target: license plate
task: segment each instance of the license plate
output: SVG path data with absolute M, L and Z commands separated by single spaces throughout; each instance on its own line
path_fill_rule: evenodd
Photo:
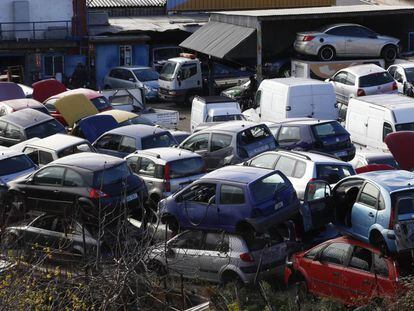
M 275 204 L 274 210 L 278 210 L 282 208 L 283 206 L 283 202 L 279 202 Z
M 126 201 L 128 202 L 138 198 L 138 194 L 136 193 L 132 193 L 134 194 L 131 194 L 126 197 Z
M 334 152 L 335 156 L 339 157 L 348 155 L 347 154 L 347 152 L 345 151 L 340 152 L 335 153 Z

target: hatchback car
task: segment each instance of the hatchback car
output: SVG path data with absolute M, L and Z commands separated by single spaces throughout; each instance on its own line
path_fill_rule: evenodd
M 13 146 L 14 150 L 18 147 L 24 153 L 35 163 L 40 166 L 43 166 L 55 160 L 73 154 L 84 152 L 96 152 L 95 148 L 86 140 L 78 137 L 64 134 L 55 134 L 42 139 L 32 140 Z
M 121 89 L 140 88 L 144 88 L 145 96 L 147 100 L 154 100 L 158 99 L 158 90 L 159 86 L 158 81 L 159 74 L 156 70 L 150 67 L 145 67 L 141 66 L 137 67 L 130 66 L 130 67 L 125 66 L 121 67 L 116 67 L 110 70 L 110 71 L 104 79 L 104 89 Z
M 395 80 L 398 88 L 398 92 L 409 96 L 414 98 L 414 90 L 413 86 L 414 80 L 414 62 L 401 63 L 392 65 L 387 69 L 390 74 Z
M 293 255 L 285 269 L 285 282 L 289 285 L 296 284 L 300 303 L 307 293 L 336 300 L 350 306 L 362 306 L 370 303 L 374 300 L 396 299 L 404 290 L 404 285 L 400 280 L 401 274 L 398 265 L 394 259 L 385 256 L 377 249 L 368 244 L 345 237 L 340 237 L 323 243 L 309 250 Z
M 108 213 L 121 212 L 125 208 L 132 212 L 138 212 L 142 204 L 147 198 L 147 193 L 145 185 L 142 179 L 131 172 L 125 160 L 110 156 L 87 153 L 76 154 L 61 158 L 49 164 L 32 174 L 24 176 L 9 183 L 10 200 L 12 207 L 21 213 L 32 210 L 66 215 L 75 214 L 79 212 L 96 217 L 101 213 Z M 109 218 L 114 219 L 114 214 Z
M 92 145 L 100 152 L 120 157 L 124 157 L 138 150 L 142 150 L 161 147 L 169 147 L 178 144 L 169 131 L 160 128 L 155 126 L 144 125 L 130 125 L 117 128 L 107 132 L 99 137 Z
M 363 26 L 355 24 L 335 24 L 322 27 L 317 31 L 302 32 L 298 33 L 294 46 L 295 50 L 302 54 L 317 56 L 321 61 L 332 61 L 336 56 L 343 57 L 381 57 L 387 62 L 393 62 L 399 54 L 399 39 L 378 34 L 371 30 Z
M 208 281 L 218 283 L 239 282 L 247 284 L 254 282 L 259 271 L 259 276 L 271 274 L 273 278 L 275 273 L 283 269 L 287 252 L 287 243 L 275 231 L 271 234 L 258 236 L 251 240 L 247 240 L 238 235 L 221 232 L 207 231 L 185 231 L 165 243 L 157 245 L 151 252 L 148 266 L 159 273 L 168 272 L 172 274 L 178 274 L 188 278 Z
M 363 150 L 357 150 L 354 159 L 349 162 L 354 168 L 355 169 L 374 164 L 383 164 L 388 165 L 397 169 L 399 168 L 398 164 L 391 153 L 387 152 L 379 152 Z
M 0 117 L 0 145 L 5 146 L 11 146 L 21 142 L 35 137 L 42 138 L 58 133 L 66 133 L 65 128 L 51 116 L 33 109 L 27 108 L 5 116 Z
M 189 150 L 197 153 L 205 158 L 207 170 L 212 170 L 227 165 L 240 163 L 254 156 L 263 152 L 276 149 L 277 144 L 272 134 L 266 125 L 245 121 L 232 121 L 210 127 L 202 131 L 195 133 L 182 142 L 178 148 Z
M 350 164 L 339 160 L 330 156 L 317 153 L 296 151 L 281 151 L 272 151 L 261 154 L 248 161 L 244 162 L 243 166 L 250 166 L 278 170 L 284 174 L 290 181 L 293 185 L 298 195 L 299 199 L 303 200 L 305 191 L 307 184 L 310 180 L 324 180 L 333 186 L 342 179 L 351 175 L 355 175 L 355 171 Z
M 351 143 L 350 135 L 337 121 L 331 120 L 321 120 L 305 118 L 301 118 L 299 119 L 288 119 L 269 125 L 269 127 L 274 135 L 280 148 L 290 150 L 316 151 L 331 154 L 345 161 L 353 159 L 355 152 L 355 146 Z
M 332 77 L 326 80 L 333 85 L 336 96 L 338 102 L 347 104 L 350 98 L 369 95 L 381 94 L 396 93 L 398 88 L 396 83 L 391 75 L 384 69 L 374 64 L 366 64 L 364 65 L 359 65 L 346 68 L 339 71 Z
M 320 224 L 332 221 L 339 230 L 346 235 L 350 235 L 364 242 L 380 248 L 384 253 L 409 251 L 414 249 L 414 189 L 412 185 L 414 177 L 414 173 L 400 170 L 390 170 L 365 173 L 345 178 L 338 183 L 331 192 L 329 185 L 323 181 L 311 181 L 305 192 L 305 201 L 301 208 L 304 219 L 305 229 L 311 227 L 319 227 Z
M 37 110 L 44 113 L 49 114 L 49 113 L 45 106 L 41 103 L 33 99 L 29 99 L 25 98 L 26 99 L 21 99 L 9 100 L 0 102 L 0 116 L 6 115 L 23 109 L 30 108 Z
M 145 181 L 149 195 L 149 202 L 151 206 L 156 208 L 160 199 L 164 198 L 181 189 L 201 177 L 205 174 L 205 163 L 202 157 L 195 153 L 170 147 L 171 148 L 156 148 L 138 151 L 126 157 L 127 162 L 132 171 L 141 177 Z
M 176 231 L 180 229 L 203 229 L 224 230 L 228 232 L 235 232 L 248 235 L 256 231 L 261 233 L 271 226 L 282 223 L 287 220 L 296 216 L 299 208 L 299 201 L 291 183 L 283 173 L 259 168 L 239 166 L 228 166 L 214 171 L 204 176 L 178 192 L 161 201 L 158 205 L 162 221 L 168 224 L 171 230 Z

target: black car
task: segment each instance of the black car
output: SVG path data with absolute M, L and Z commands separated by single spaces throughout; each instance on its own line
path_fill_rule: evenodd
M 45 166 L 39 170 L 29 175 L 15 180 L 9 183 L 9 200 L 12 209 L 22 212 L 26 212 L 31 210 L 68 215 L 76 214 L 80 211 L 81 215 L 98 216 L 102 217 L 108 213 L 124 211 L 127 206 L 128 212 L 138 212 L 142 204 L 147 198 L 147 191 L 143 180 L 138 176 L 132 173 L 127 165 L 126 160 L 106 155 L 86 152 L 81 154 L 70 155 L 59 159 Z

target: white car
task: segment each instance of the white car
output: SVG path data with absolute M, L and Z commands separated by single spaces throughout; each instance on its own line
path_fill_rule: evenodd
M 335 157 L 328 154 L 324 154 L 311 152 L 293 151 L 271 151 L 263 153 L 245 162 L 243 165 L 278 170 L 286 175 L 293 185 L 300 200 L 304 200 L 304 193 L 308 182 L 315 179 L 327 181 L 332 186 L 344 178 L 356 174 L 354 169 L 351 164 L 340 160 Z
M 407 62 L 403 63 L 395 64 L 389 67 L 388 71 L 395 80 L 398 88 L 398 92 L 414 97 L 413 87 L 414 77 L 414 62 Z
M 369 95 L 392 93 L 397 93 L 397 84 L 392 76 L 384 69 L 374 64 L 365 64 L 361 65 L 353 66 L 340 70 L 332 77 L 326 80 L 333 85 L 336 96 L 338 102 L 347 104 L 350 98 Z
M 397 169 L 398 169 L 398 165 L 394 158 L 392 154 L 387 152 L 379 152 L 363 150 L 357 150 L 354 159 L 348 162 L 355 168 L 353 169 L 355 169 L 366 166 L 372 164 L 384 164 L 389 165 Z

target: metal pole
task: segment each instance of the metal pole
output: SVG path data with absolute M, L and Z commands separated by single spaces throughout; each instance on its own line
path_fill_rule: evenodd
M 257 58 L 256 75 L 257 85 L 259 85 L 263 79 L 262 70 L 262 25 L 261 21 L 257 21 L 256 25 L 257 43 Z

